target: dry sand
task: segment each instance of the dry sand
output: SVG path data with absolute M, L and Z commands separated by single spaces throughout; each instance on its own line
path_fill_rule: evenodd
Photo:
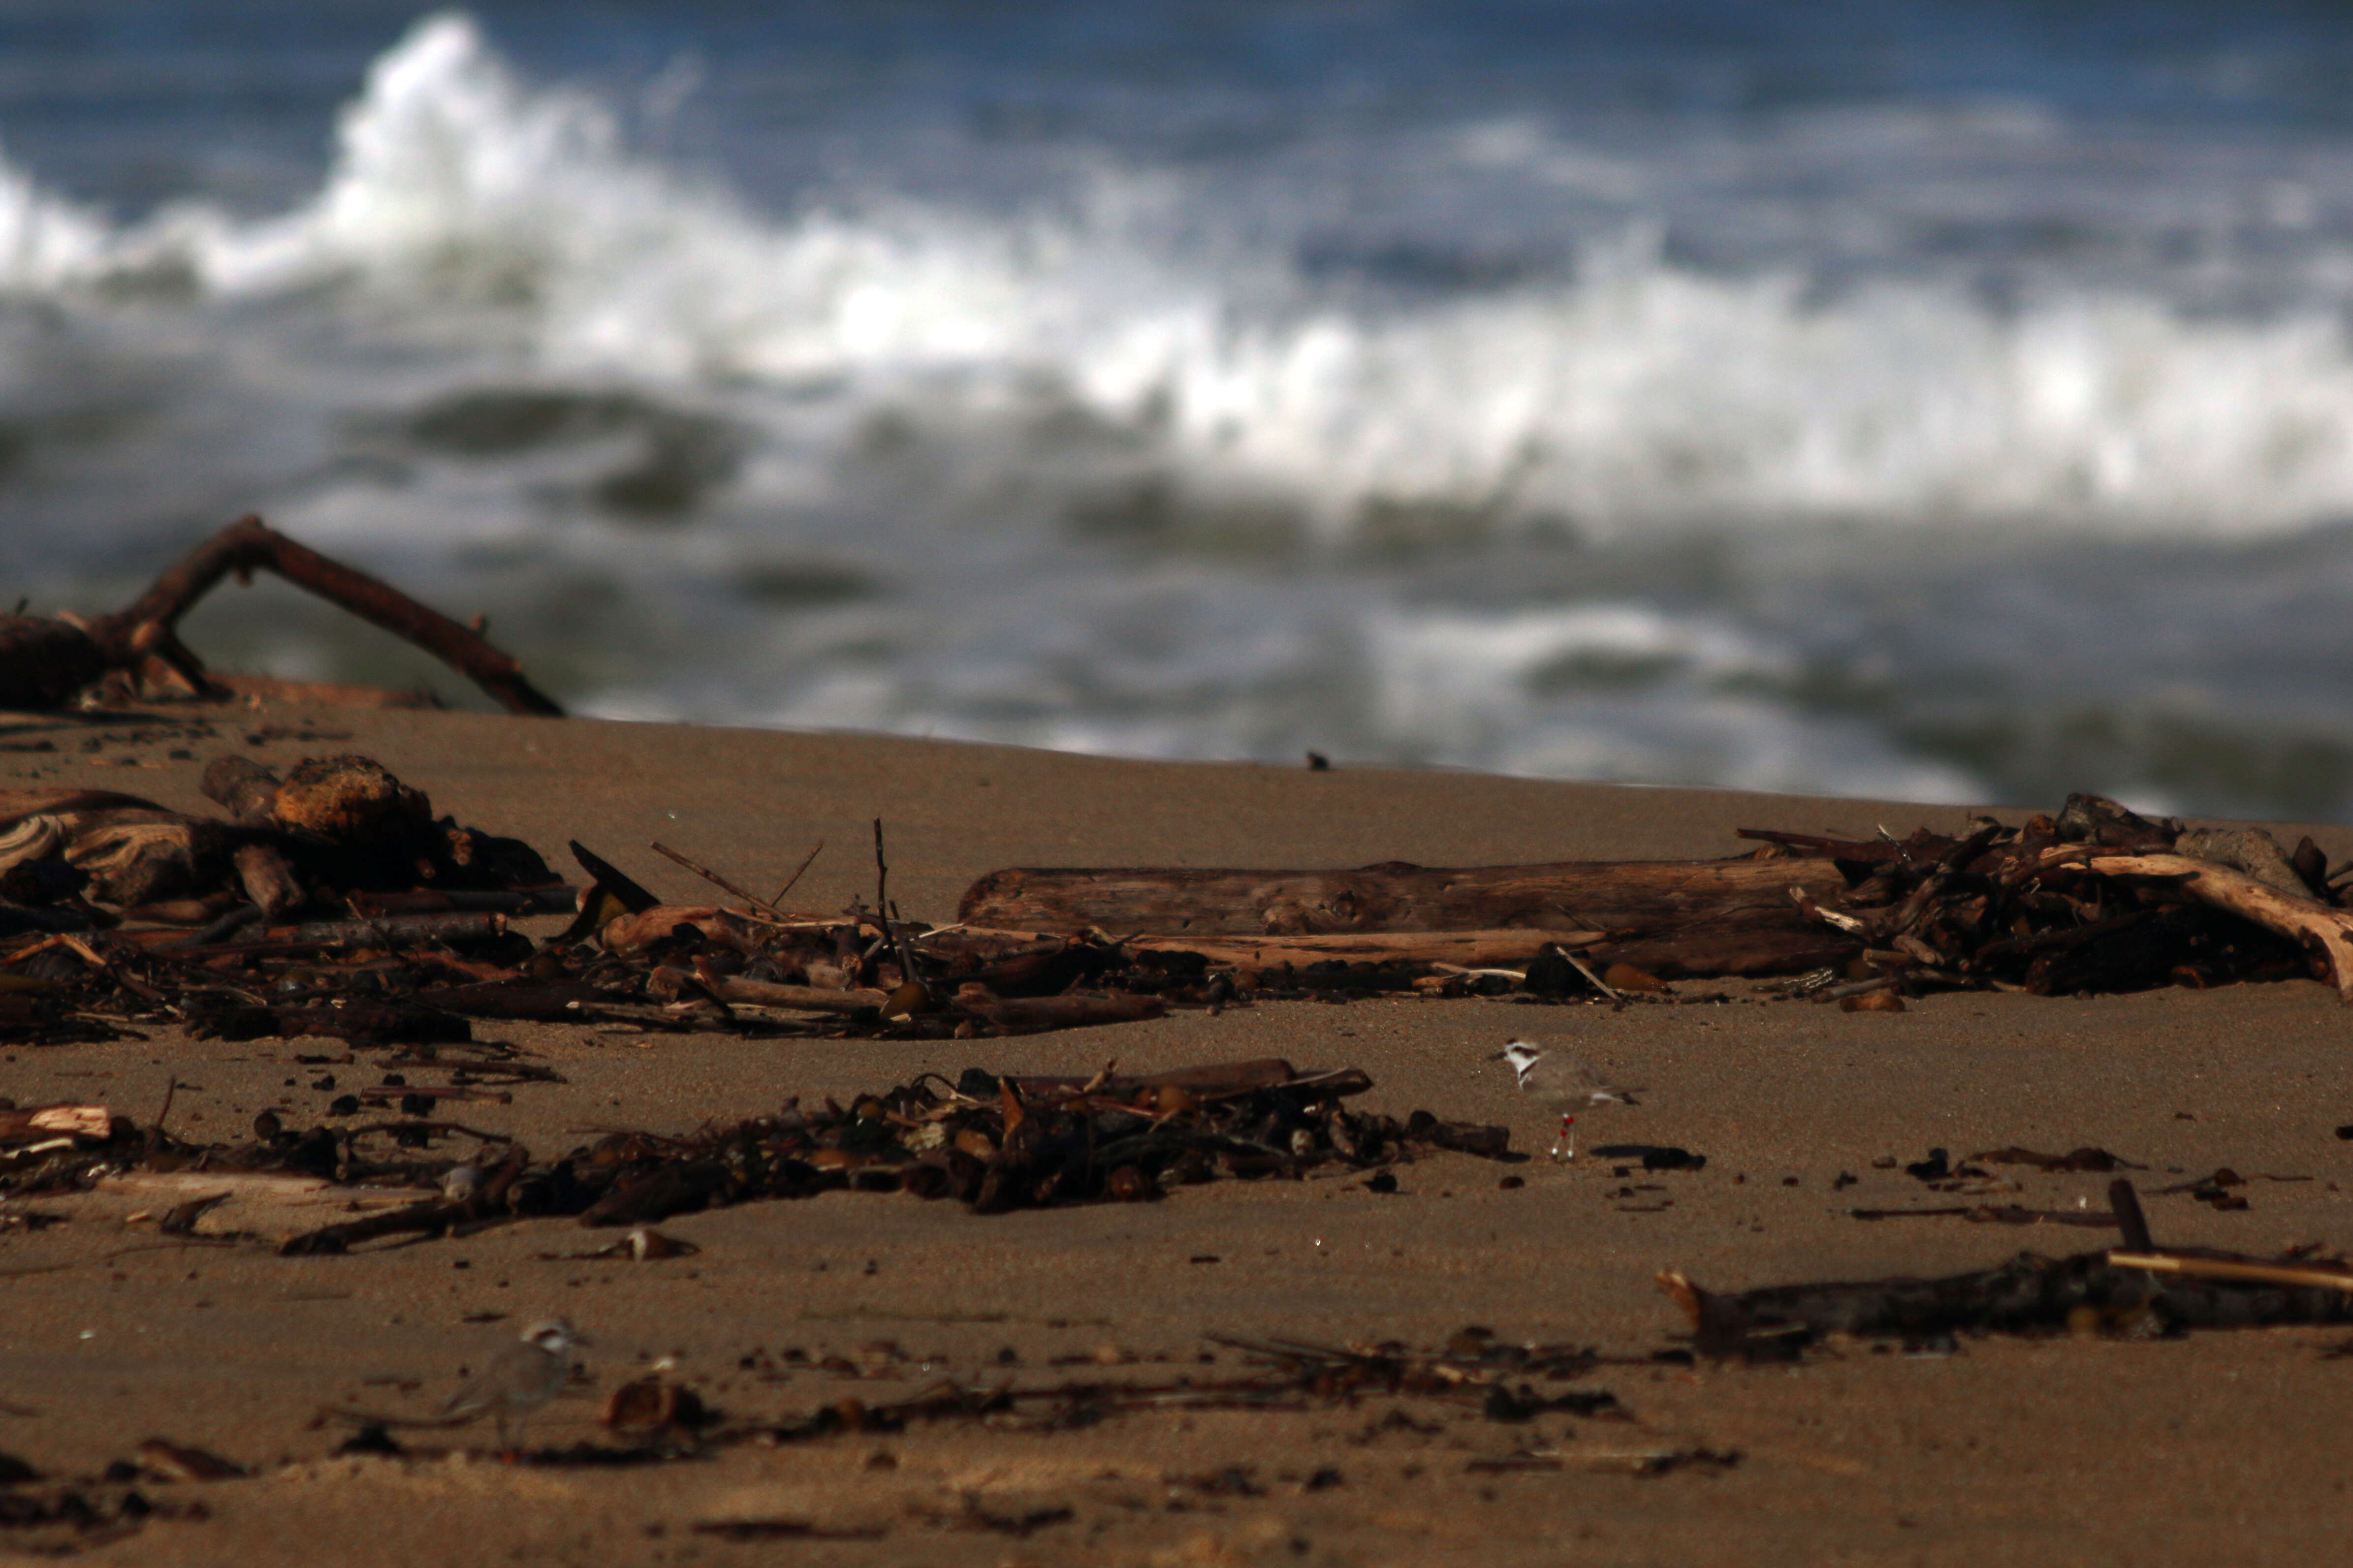
M 1461 1001 L 1281 1004 L 1018 1040 L 880 1045 L 482 1029 L 529 1047 L 568 1079 L 468 1115 L 551 1152 L 609 1125 L 674 1131 L 933 1071 L 1140 1069 L 1265 1055 L 1371 1071 L 1371 1109 L 1510 1123 L 1520 1147 L 1542 1150 L 1551 1130 L 1486 1054 L 1523 1029 L 1563 1036 L 1644 1103 L 1586 1119 L 1589 1138 L 1682 1145 L 1708 1156 L 1704 1171 L 1619 1176 L 1606 1161 L 1499 1165 L 1451 1155 L 1402 1168 L 1396 1195 L 1366 1192 L 1362 1176 L 1183 1188 L 1160 1204 L 976 1217 L 954 1205 L 845 1193 L 669 1221 L 701 1253 L 657 1265 L 578 1258 L 612 1236 L 543 1220 L 455 1240 L 313 1260 L 157 1237 L 121 1195 L 40 1202 L 68 1224 L 0 1234 L 0 1447 L 58 1476 L 91 1473 L 160 1435 L 259 1468 L 258 1479 L 146 1489 L 208 1510 L 90 1550 L 96 1561 L 243 1563 L 2301 1563 L 2335 1560 L 2353 1535 L 2345 1440 L 2330 1415 L 2353 1391 L 2344 1331 L 2281 1330 L 2152 1342 L 1982 1340 L 1929 1358 L 1845 1346 L 1794 1368 L 1609 1365 L 1571 1387 L 1611 1389 L 1631 1418 L 1493 1423 L 1472 1407 L 1383 1397 L 1315 1411 L 1134 1414 L 1051 1436 L 950 1424 L 616 1470 L 516 1467 L 483 1458 L 337 1458 L 315 1412 L 339 1401 L 424 1414 L 533 1316 L 563 1311 L 590 1332 L 589 1387 L 533 1422 L 533 1443 L 592 1439 L 599 1394 L 661 1356 L 731 1416 L 790 1418 L 850 1395 L 875 1404 L 936 1380 L 1093 1375 L 1057 1357 L 1136 1363 L 1110 1375 L 1237 1374 L 1204 1332 L 1435 1345 L 1466 1324 L 1643 1359 L 1683 1328 L 1651 1277 L 1672 1266 L 1715 1288 L 1961 1268 L 2104 1244 L 2101 1231 L 1848 1218 L 1849 1207 L 1941 1202 L 1883 1158 L 2098 1144 L 2147 1165 L 2145 1191 L 2227 1165 L 2252 1177 L 2244 1212 L 2150 1197 L 2160 1240 L 2253 1251 L 2353 1244 L 2350 1019 L 2321 985 L 2287 984 L 2084 1001 L 1969 994 L 1932 997 L 1897 1016 L 1756 999 L 1611 1010 Z M 871 886 L 867 822 L 888 819 L 894 892 L 908 914 L 944 920 L 971 878 L 1004 864 L 1436 864 L 1727 854 L 1736 825 L 1846 833 L 1956 823 L 1953 809 L 1411 773 L 1125 763 L 914 741 L 275 707 L 207 722 L 14 721 L 0 782 L 103 784 L 194 807 L 202 762 L 230 748 L 278 761 L 352 749 L 375 755 L 460 818 L 560 852 L 578 837 L 664 894 L 699 900 L 702 885 L 644 848 L 649 839 L 771 887 L 821 837 L 828 844 L 793 901 L 829 909 Z M 175 1129 L 228 1135 L 269 1104 L 315 1117 L 332 1094 L 311 1089 L 332 1042 L 195 1043 L 161 1034 L 148 1042 L 13 1050 L 0 1063 L 0 1092 L 22 1103 L 91 1098 L 148 1121 L 176 1076 Z M 1736 1451 L 1738 1464 L 1639 1477 L 1583 1468 L 1494 1474 L 1472 1464 L 1527 1449 Z M 2105 1177 L 2020 1173 L 2027 1206 L 2103 1205 Z M 694 1527 L 742 1520 L 807 1523 L 817 1536 L 738 1542 Z M 784 1363 L 789 1350 L 860 1363 L 871 1378 Z M 1044 1515 L 1026 1536 L 971 1526 Z

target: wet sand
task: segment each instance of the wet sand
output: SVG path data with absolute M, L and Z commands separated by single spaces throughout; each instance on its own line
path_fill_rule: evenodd
M 2350 1018 L 2321 985 L 2289 984 L 2088 1000 L 1958 994 L 1884 1016 L 1757 998 L 1737 984 L 1721 1003 L 1539 1008 L 1500 1000 L 1273 1004 L 1032 1038 L 914 1044 L 744 1040 L 483 1026 L 564 1073 L 466 1118 L 552 1152 L 615 1125 L 672 1131 L 938 1070 L 1127 1071 L 1266 1055 L 1371 1072 L 1370 1109 L 1505 1123 L 1539 1155 L 1553 1129 L 1486 1055 L 1522 1031 L 1561 1036 L 1643 1101 L 1579 1120 L 1588 1139 L 1678 1145 L 1707 1155 L 1704 1169 L 1645 1174 L 1596 1158 L 1503 1165 L 1450 1154 L 1402 1167 L 1396 1194 L 1368 1192 L 1362 1174 L 1179 1188 L 1162 1203 L 975 1217 L 954 1205 L 845 1193 L 665 1221 L 698 1255 L 650 1265 L 582 1257 L 613 1237 L 559 1219 L 343 1258 L 280 1259 L 262 1247 L 177 1242 L 124 1216 L 158 1201 L 111 1194 L 30 1204 L 68 1222 L 0 1233 L 0 1448 L 58 1476 L 92 1473 L 159 1435 L 258 1467 L 257 1479 L 143 1489 L 208 1510 L 90 1551 L 94 1561 L 418 1563 L 2156 1563 L 2325 1561 L 2353 1523 L 2337 1407 L 2353 1388 L 2345 1330 L 2276 1330 L 2152 1342 L 1982 1340 L 1927 1357 L 1837 1346 L 1792 1369 L 1651 1363 L 1685 1327 L 1652 1276 L 1674 1267 L 1711 1288 L 1959 1269 L 2105 1245 L 2102 1230 L 1850 1218 L 1848 1209 L 1947 1202 L 1882 1160 L 2096 1144 L 2144 1165 L 2144 1193 L 2227 1165 L 2249 1178 L 2245 1211 L 2148 1196 L 2159 1240 L 2255 1252 L 2353 1246 Z M 703 885 L 645 848 L 654 838 L 765 890 L 826 840 L 793 903 L 828 910 L 871 888 L 870 819 L 887 820 L 893 894 L 909 915 L 944 921 L 974 877 L 1007 864 L 1429 865 L 1731 854 L 1737 825 L 1838 833 L 1957 825 L 1954 808 L 1531 782 L 1450 773 L 1125 763 L 929 742 L 272 706 L 187 732 L 188 721 L 11 721 L 0 782 L 111 786 L 194 808 L 203 761 L 231 749 L 279 763 L 345 750 L 372 753 L 466 822 L 527 838 L 556 863 L 576 837 L 663 895 L 700 901 Z M 1630 1420 L 1547 1413 L 1525 1424 L 1486 1420 L 1475 1404 L 1368 1396 L 1350 1407 L 1122 1414 L 1084 1430 L 1040 1433 L 946 1423 L 619 1470 L 509 1466 L 486 1457 L 329 1458 L 348 1429 L 313 1424 L 327 1404 L 426 1415 L 528 1320 L 557 1311 L 589 1332 L 588 1384 L 533 1421 L 533 1444 L 593 1440 L 602 1394 L 660 1357 L 731 1418 L 796 1418 L 847 1397 L 879 1405 L 934 1382 L 1239 1375 L 1244 1363 L 1205 1333 L 1435 1346 L 1467 1324 L 1625 1358 L 1543 1394 L 1608 1388 Z M 7 1050 L 0 1091 L 21 1104 L 90 1098 L 150 1121 L 175 1077 L 174 1129 L 229 1136 L 267 1105 L 307 1121 L 375 1069 L 293 1059 L 343 1052 L 335 1041 L 192 1042 L 159 1032 L 150 1041 Z M 1473 1468 L 1529 1451 L 1737 1453 L 1737 1464 L 1649 1474 Z M 2106 1177 L 2007 1168 L 2026 1207 L 2104 1206 Z M 748 1542 L 695 1529 L 733 1521 L 803 1525 L 814 1533 Z M 418 1449 L 491 1444 L 487 1430 L 418 1435 Z M 2318 832 L 2333 858 L 2353 853 L 2353 832 Z

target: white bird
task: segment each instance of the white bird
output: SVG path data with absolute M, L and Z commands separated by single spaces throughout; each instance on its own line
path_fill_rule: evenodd
M 1610 1104 L 1633 1106 L 1638 1090 L 1621 1088 L 1608 1081 L 1587 1064 L 1568 1052 L 1539 1047 L 1523 1039 L 1514 1039 L 1492 1058 L 1510 1063 L 1521 1091 L 1535 1095 L 1546 1107 L 1562 1111 L 1560 1141 L 1552 1152 L 1556 1160 L 1574 1159 L 1573 1125 L 1577 1110 Z
M 565 1319 L 557 1318 L 535 1321 L 523 1330 L 520 1342 L 505 1348 L 447 1403 L 440 1415 L 452 1425 L 490 1415 L 496 1421 L 501 1448 L 510 1447 L 510 1422 L 518 1442 L 528 1417 L 555 1398 L 572 1376 L 575 1347 L 589 1342 Z

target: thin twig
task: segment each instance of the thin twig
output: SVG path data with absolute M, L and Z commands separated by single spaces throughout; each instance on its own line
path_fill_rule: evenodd
M 656 840 L 650 847 L 658 853 L 725 890 L 782 919 L 782 911 L 774 905 L 740 887 L 723 876 L 702 866 Z
M 2108 1189 L 2112 1211 L 2123 1237 L 2126 1250 L 2147 1253 L 2154 1248 L 2152 1237 L 2136 1191 L 2129 1178 L 2118 1177 L 2111 1182 Z
M 772 903 L 780 907 L 782 900 L 797 883 L 824 847 L 826 842 L 821 837 L 776 897 Z
M 2107 1253 L 2107 1262 L 2114 1267 L 2212 1279 L 2334 1289 L 2353 1294 L 2353 1271 L 2340 1267 L 2319 1267 L 2186 1256 L 2160 1251 L 2137 1251 L 2119 1248 Z
M 877 917 L 885 939 L 898 953 L 905 980 L 919 985 L 923 984 L 923 974 L 911 941 L 887 895 L 887 863 L 885 858 L 882 818 L 873 819 L 875 855 L 878 877 L 877 892 Z
M 1614 1001 L 1622 999 L 1621 993 L 1608 984 L 1595 970 L 1568 948 L 1556 944 L 1555 949 L 1565 958 L 1597 989 Z

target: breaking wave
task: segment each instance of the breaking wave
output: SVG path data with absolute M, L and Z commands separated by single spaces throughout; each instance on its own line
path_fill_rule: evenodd
M 1072 426 L 1132 445 L 1178 507 L 1256 508 L 1330 543 L 1556 530 L 1608 539 L 1662 524 L 1756 526 L 1828 517 L 1909 531 L 2021 521 L 2092 531 L 2253 536 L 2353 514 L 2353 356 L 2334 308 L 2284 309 L 2263 320 L 2197 319 L 2159 298 L 2078 288 L 2000 305 L 1956 279 L 1889 278 L 1824 295 L 1794 271 L 1710 272 L 1670 260 L 1656 224 L 1570 237 L 1573 259 L 1546 276 L 1449 293 L 1337 299 L 1302 278 L 1293 236 L 1205 233 L 1187 176 L 1098 163 L 1063 197 L 1018 212 L 964 210 L 880 194 L 762 213 L 712 180 L 634 153 L 616 112 L 586 90 L 525 85 L 462 15 L 430 17 L 377 62 L 340 122 L 324 185 L 294 211 L 254 220 L 192 203 L 119 224 L 0 169 L 0 288 L 87 311 L 185 289 L 202 300 L 364 314 L 375 328 L 495 344 L 526 378 L 778 393 L 754 417 L 789 440 L 801 400 L 828 411 L 814 440 L 839 431 L 841 409 L 884 410 L 987 448 L 1006 432 Z

